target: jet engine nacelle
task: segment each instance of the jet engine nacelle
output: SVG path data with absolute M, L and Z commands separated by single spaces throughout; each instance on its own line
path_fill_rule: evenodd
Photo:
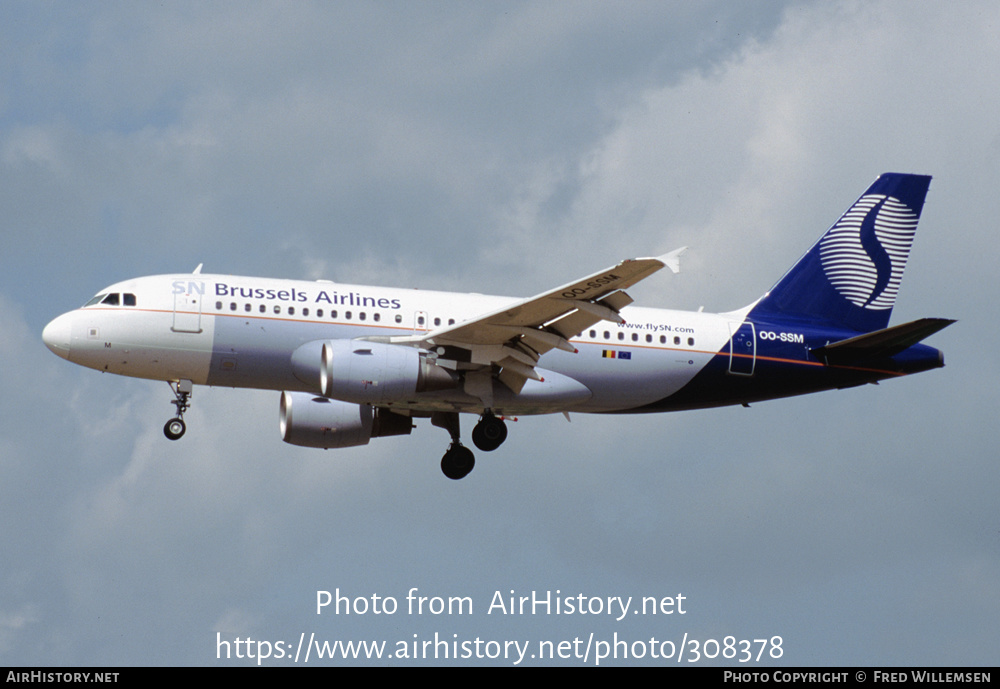
M 367 445 L 372 437 L 411 434 L 413 425 L 410 417 L 397 414 L 365 404 L 360 405 L 319 397 L 306 393 L 284 391 L 281 396 L 279 426 L 283 441 L 296 445 L 328 449 Z
M 292 364 L 295 376 L 326 397 L 362 404 L 384 404 L 414 397 L 416 393 L 458 387 L 459 379 L 456 374 L 438 366 L 426 358 L 426 353 L 412 347 L 360 340 L 330 340 L 306 343 L 293 353 Z

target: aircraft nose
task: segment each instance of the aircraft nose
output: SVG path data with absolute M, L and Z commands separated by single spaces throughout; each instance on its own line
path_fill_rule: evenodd
M 69 359 L 72 325 L 72 320 L 70 314 L 63 314 L 50 322 L 43 330 L 42 337 L 44 343 L 52 352 L 65 359 Z

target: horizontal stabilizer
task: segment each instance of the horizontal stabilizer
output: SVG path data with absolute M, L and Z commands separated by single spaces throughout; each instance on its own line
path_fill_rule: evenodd
M 833 343 L 810 350 L 814 354 L 828 364 L 840 365 L 856 363 L 893 356 L 948 326 L 956 321 L 942 318 L 924 318 L 918 320 L 865 334 Z

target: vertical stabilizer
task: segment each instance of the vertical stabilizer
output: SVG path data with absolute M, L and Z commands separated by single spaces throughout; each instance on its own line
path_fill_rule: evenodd
M 880 175 L 869 188 L 771 290 L 753 308 L 750 317 L 795 319 L 867 332 L 884 328 L 888 325 L 931 178 L 927 176 L 892 173 Z

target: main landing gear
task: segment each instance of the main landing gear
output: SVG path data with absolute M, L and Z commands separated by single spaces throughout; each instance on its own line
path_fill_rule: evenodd
M 463 445 L 458 441 L 453 441 L 446 452 L 442 459 L 441 468 L 446 477 L 455 480 L 463 478 L 471 472 L 475 465 L 474 453 Z
M 484 451 L 492 451 L 496 449 L 506 440 L 508 432 L 505 422 L 501 419 L 495 416 L 490 410 L 486 410 L 480 420 L 474 428 L 472 434 L 472 439 L 476 447 Z
M 441 468 L 446 477 L 455 480 L 463 478 L 471 472 L 475 465 L 474 453 L 462 444 L 460 439 L 459 416 L 457 412 L 439 412 L 432 415 L 432 424 L 448 430 L 453 441 L 441 460 Z M 476 447 L 484 451 L 492 451 L 499 447 L 507 437 L 507 428 L 505 422 L 493 414 L 491 410 L 486 410 L 472 432 L 472 438 Z
M 190 407 L 189 400 L 193 390 L 193 383 L 189 380 L 182 380 L 169 383 L 176 398 L 171 403 L 175 405 L 177 412 L 177 416 L 167 421 L 163 429 L 164 435 L 171 440 L 176 440 L 183 436 L 186 430 L 186 425 L 183 420 L 183 414 Z

